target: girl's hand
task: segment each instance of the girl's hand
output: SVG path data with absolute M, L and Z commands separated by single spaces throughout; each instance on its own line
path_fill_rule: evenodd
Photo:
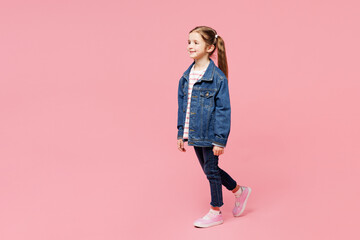
M 182 139 L 178 139 L 177 144 L 179 151 L 184 152 L 186 152 L 186 149 L 184 147 L 184 143 Z
M 219 156 L 224 153 L 224 148 L 223 147 L 215 146 L 213 148 L 214 155 Z

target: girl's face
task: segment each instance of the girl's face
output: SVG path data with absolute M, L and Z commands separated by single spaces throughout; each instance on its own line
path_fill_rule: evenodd
M 189 34 L 189 36 L 187 50 L 189 54 L 189 56 L 195 60 L 201 59 L 202 58 L 207 55 L 207 57 L 212 50 L 212 46 L 206 46 L 206 44 L 204 40 L 202 38 L 200 34 L 196 32 L 193 32 Z

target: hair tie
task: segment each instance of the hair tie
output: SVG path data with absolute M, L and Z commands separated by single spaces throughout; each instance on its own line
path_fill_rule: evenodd
M 215 37 L 217 40 L 218 35 L 216 33 Z

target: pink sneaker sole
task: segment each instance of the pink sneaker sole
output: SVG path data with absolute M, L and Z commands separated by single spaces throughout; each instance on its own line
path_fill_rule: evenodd
M 206 215 L 210 217 L 208 218 L 205 217 L 197 219 L 194 223 L 194 226 L 200 228 L 204 228 L 219 225 L 223 223 L 223 219 L 222 214 L 216 215 L 216 216 L 209 214 Z
M 196 222 L 195 221 L 194 226 L 198 228 L 203 228 L 210 227 L 222 224 L 225 221 L 221 220 L 219 221 L 208 223 L 204 223 Z

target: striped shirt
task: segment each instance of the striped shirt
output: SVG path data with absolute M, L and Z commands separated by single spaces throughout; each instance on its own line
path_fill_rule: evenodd
M 191 96 L 193 87 L 194 84 L 202 77 L 206 70 L 206 67 L 204 70 L 200 70 L 198 71 L 194 70 L 194 65 L 190 71 L 189 78 L 188 95 L 187 106 L 185 122 L 183 138 L 186 139 L 188 139 L 189 129 L 190 111 Z

